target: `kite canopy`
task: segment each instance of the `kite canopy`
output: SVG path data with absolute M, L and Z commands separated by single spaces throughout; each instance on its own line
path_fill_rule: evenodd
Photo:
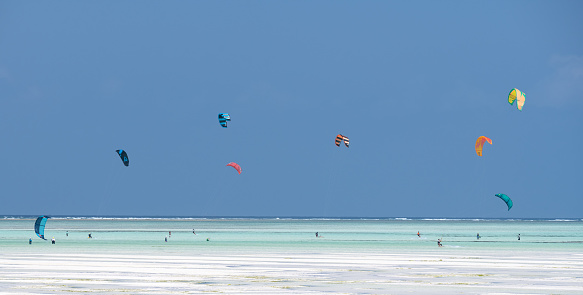
M 341 143 L 343 139 L 346 147 L 349 147 L 349 138 L 344 136 L 340 134 L 338 134 L 335 140 L 335 142 L 336 146 L 340 146 L 340 142 Z
M 123 163 L 125 166 L 129 166 L 129 159 L 127 153 L 123 150 L 116 150 L 116 151 L 120 157 L 123 162 Z
M 219 122 L 222 127 L 227 128 L 227 121 L 231 121 L 230 116 L 228 113 L 219 113 L 218 118 Z
M 47 216 L 41 216 L 37 218 L 35 224 L 35 232 L 40 239 L 46 240 L 44 237 L 44 231 L 46 222 L 49 217 Z
M 522 110 L 523 106 L 525 102 L 525 94 L 521 91 L 515 88 L 511 90 L 509 94 L 508 99 L 509 104 L 513 105 L 514 101 L 516 101 L 516 105 L 518 109 L 518 110 Z
M 477 140 L 475 144 L 475 150 L 478 156 L 482 156 L 482 152 L 483 146 L 487 141 L 489 144 L 493 144 L 492 143 L 491 139 L 484 136 L 480 136 Z
M 242 171 L 242 170 L 240 166 L 241 165 L 236 164 L 238 163 L 231 162 L 226 165 L 226 166 L 230 166 L 237 170 L 240 175 Z
M 497 194 L 494 196 L 498 197 L 504 201 L 507 205 L 509 211 L 512 208 L 513 204 L 512 200 L 506 195 L 504 194 Z

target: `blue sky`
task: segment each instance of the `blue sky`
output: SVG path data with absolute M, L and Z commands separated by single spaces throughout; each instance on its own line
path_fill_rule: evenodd
M 534 218 L 580 217 L 583 204 L 583 136 L 583 3 L 576 1 L 175 1 L 1 1 L 0 6 L 0 214 L 9 215 L 282 216 L 365 217 L 455 217 Z M 507 94 L 514 87 L 526 92 L 526 103 L 522 112 L 507 103 Z M 474 141 L 481 135 L 490 137 L 494 144 L 485 146 L 483 158 L 474 153 Z M 350 149 L 334 146 L 334 139 L 338 132 L 350 137 Z M 216 115 L 228 111 L 232 119 L 227 130 L 220 127 Z M 128 152 L 131 165 L 125 168 L 114 150 L 122 148 Z M 495 193 L 505 193 L 515 201 L 509 212 Z M 243 169 L 241 176 L 225 164 L 237 161 Z

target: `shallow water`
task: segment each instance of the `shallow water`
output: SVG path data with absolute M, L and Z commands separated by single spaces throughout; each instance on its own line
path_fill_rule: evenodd
M 393 251 L 424 251 L 437 248 L 437 239 L 443 239 L 444 250 L 453 251 L 458 248 L 468 250 L 568 251 L 580 251 L 583 247 L 583 223 L 582 219 L 558 220 L 499 220 L 477 219 L 288 219 L 262 218 L 218 218 L 214 219 L 182 218 L 75 218 L 59 217 L 48 219 L 44 236 L 50 240 L 44 241 L 34 234 L 34 218 L 7 217 L 0 220 L 0 247 L 3 252 L 36 252 L 40 250 L 55 253 L 66 253 L 74 249 L 75 253 L 138 253 L 151 254 L 240 253 L 261 251 L 282 253 L 353 252 L 389 253 Z M 50 243 L 52 236 L 57 240 L 55 246 Z M 33 239 L 32 245 L 27 244 L 29 237 Z M 315 238 L 315 232 L 319 232 L 322 237 Z M 478 232 L 481 237 L 480 241 L 475 238 Z M 521 240 L 516 239 L 520 232 Z M 93 238 L 87 238 L 90 232 Z M 197 234 L 191 233 L 194 228 Z M 418 230 L 422 236 L 417 236 Z

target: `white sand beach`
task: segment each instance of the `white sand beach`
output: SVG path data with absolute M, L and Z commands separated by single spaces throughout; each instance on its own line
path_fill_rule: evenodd
M 95 254 L 48 254 L 40 253 L 0 254 L 0 294 L 60 294 L 81 293 L 104 294 L 199 294 L 203 293 L 254 294 L 416 294 L 583 294 L 583 253 L 538 252 L 534 251 L 502 253 L 491 251 L 478 253 L 457 249 L 441 249 L 427 252 L 406 252 L 391 254 L 347 253 L 318 253 L 216 254 L 187 255 Z

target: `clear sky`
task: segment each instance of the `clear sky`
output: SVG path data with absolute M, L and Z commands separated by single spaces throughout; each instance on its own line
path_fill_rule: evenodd
M 257 216 L 554 218 L 583 216 L 583 1 L 39 1 L 0 1 L 0 215 Z M 522 112 L 507 103 L 507 96 L 512 87 L 526 92 L 526 103 Z M 474 151 L 475 140 L 482 135 L 493 139 L 479 158 Z M 334 146 L 334 138 L 339 132 L 350 138 L 350 148 Z M 221 112 L 232 115 L 227 129 L 220 127 L 216 116 Z M 129 152 L 130 166 L 125 168 L 115 150 L 121 148 Z M 514 207 L 509 211 L 495 193 L 505 193 L 513 199 Z M 243 168 L 241 176 L 225 164 L 237 161 Z

